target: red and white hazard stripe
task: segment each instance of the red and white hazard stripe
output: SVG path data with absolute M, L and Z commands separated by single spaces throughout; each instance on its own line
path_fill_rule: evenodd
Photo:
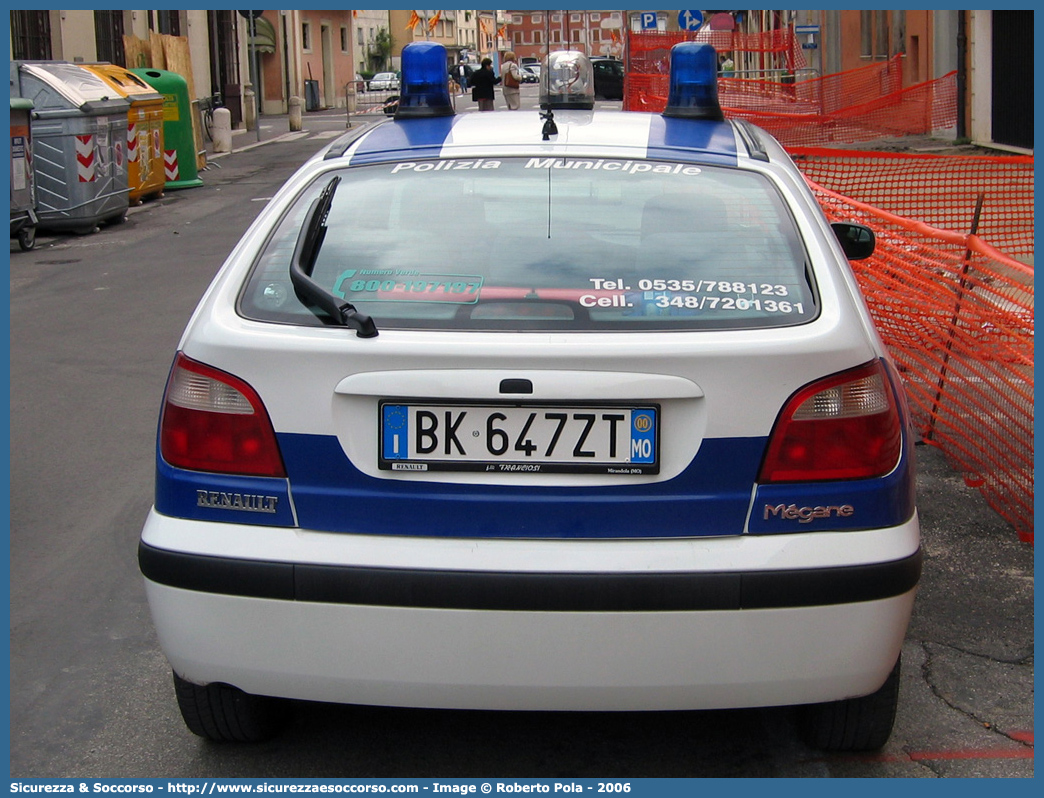
M 127 155 L 129 164 L 138 161 L 138 128 L 137 123 L 129 122 L 127 132 Z
M 94 182 L 96 177 L 95 137 L 91 135 L 76 135 L 75 140 L 78 182 Z
M 164 163 L 165 177 L 167 181 L 173 181 L 178 180 L 179 172 L 177 150 L 164 150 Z

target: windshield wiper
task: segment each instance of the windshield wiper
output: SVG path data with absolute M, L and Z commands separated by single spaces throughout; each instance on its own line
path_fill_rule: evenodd
M 371 317 L 357 311 L 353 305 L 336 296 L 313 280 L 311 276 L 327 231 L 326 222 L 332 203 L 333 197 L 341 178 L 335 175 L 312 203 L 298 239 L 290 265 L 291 281 L 299 298 L 314 311 L 321 310 L 341 325 L 355 329 L 359 338 L 377 337 L 378 331 Z

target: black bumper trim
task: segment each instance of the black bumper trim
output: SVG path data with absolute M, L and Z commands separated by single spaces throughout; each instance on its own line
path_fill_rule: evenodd
M 879 600 L 904 594 L 918 585 L 922 564 L 922 551 L 897 561 L 865 565 L 780 571 L 697 573 L 558 573 L 488 572 L 332 566 L 255 561 L 197 555 L 159 549 L 140 542 L 138 567 L 147 579 L 166 586 L 202 592 L 257 598 L 339 604 L 494 611 L 622 612 L 706 611 L 820 606 Z

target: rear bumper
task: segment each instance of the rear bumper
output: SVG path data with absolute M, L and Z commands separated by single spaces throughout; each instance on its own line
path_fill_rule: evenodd
M 310 700 L 384 705 L 462 708 L 616 710 L 689 709 L 810 703 L 869 693 L 883 682 L 899 654 L 921 568 L 916 519 L 902 527 L 869 532 L 677 541 L 505 541 L 380 539 L 249 527 L 252 558 L 243 557 L 247 539 L 240 529 L 168 518 L 152 513 L 143 532 L 139 558 L 161 646 L 177 673 L 194 682 L 227 682 L 250 692 Z
M 142 543 L 139 547 L 139 567 L 146 578 L 164 586 L 230 596 L 316 603 L 445 610 L 568 612 L 657 612 L 772 609 L 823 606 L 888 599 L 908 592 L 918 584 L 921 568 L 921 552 L 890 562 L 837 567 L 739 572 L 673 572 L 533 573 L 394 568 L 296 563 L 262 562 L 167 551 Z

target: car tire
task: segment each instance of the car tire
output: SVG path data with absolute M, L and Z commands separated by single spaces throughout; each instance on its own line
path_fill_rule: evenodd
M 901 656 L 896 662 L 884 684 L 876 691 L 866 696 L 801 707 L 800 725 L 805 741 L 813 748 L 828 751 L 874 751 L 884 746 L 892 731 L 898 703 Z
M 204 686 L 192 683 L 173 673 L 173 679 L 178 703 L 184 722 L 191 732 L 203 738 L 217 742 L 258 742 L 269 739 L 279 733 L 285 725 L 289 715 L 289 704 L 284 700 L 250 694 L 226 684 L 214 683 Z

